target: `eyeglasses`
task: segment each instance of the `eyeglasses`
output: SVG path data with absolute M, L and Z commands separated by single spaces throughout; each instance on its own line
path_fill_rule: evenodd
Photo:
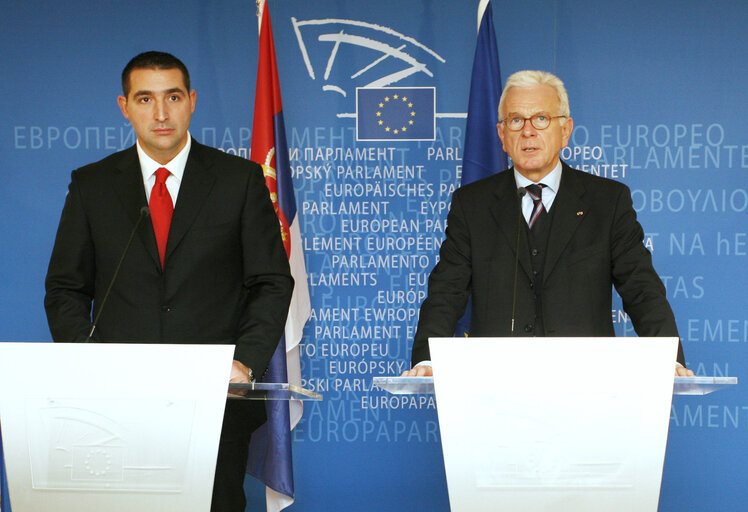
M 522 116 L 518 114 L 511 114 L 501 121 L 509 131 L 521 131 L 524 127 L 527 120 L 530 120 L 533 127 L 538 130 L 542 130 L 547 129 L 553 119 L 560 118 L 564 118 L 569 117 L 564 115 L 556 116 L 552 116 L 547 113 L 541 112 L 528 117 Z

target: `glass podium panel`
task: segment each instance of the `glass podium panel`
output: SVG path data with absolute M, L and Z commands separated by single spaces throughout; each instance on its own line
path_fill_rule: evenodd
M 734 386 L 738 383 L 737 377 L 674 377 L 673 395 L 704 395 Z M 373 385 L 392 394 L 434 394 L 433 377 L 373 377 Z
M 229 383 L 228 398 L 233 399 L 258 400 L 290 400 L 319 401 L 323 399 L 323 395 L 302 387 L 287 383 Z
M 737 385 L 738 381 L 737 377 L 718 377 L 698 376 L 696 377 L 676 377 L 674 384 L 674 395 L 704 395 Z

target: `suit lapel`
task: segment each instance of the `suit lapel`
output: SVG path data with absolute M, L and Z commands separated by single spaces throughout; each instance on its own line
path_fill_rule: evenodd
M 574 171 L 564 163 L 558 194 L 555 199 L 552 208 L 554 210 L 552 223 L 549 235 L 545 265 L 543 272 L 545 280 L 551 275 L 558 260 L 576 231 L 587 212 L 587 204 L 583 198 L 585 190 L 574 175 Z
M 182 182 L 180 187 L 167 242 L 165 260 L 168 260 L 170 255 L 179 244 L 194 222 L 211 190 L 216 179 L 214 175 L 209 169 L 212 163 L 208 159 L 203 147 L 193 139 Z
M 147 206 L 147 202 L 140 165 L 135 145 L 124 152 L 121 160 L 116 166 L 116 176 L 113 184 L 117 195 L 121 202 L 124 210 L 134 226 L 138 220 L 142 207 Z M 150 219 L 144 219 L 142 224 L 147 224 L 147 228 L 141 227 L 137 232 L 143 245 L 160 269 L 160 262 L 154 233 Z
M 504 237 L 505 242 L 515 256 L 518 248 L 520 265 L 528 276 L 532 275 L 531 263 L 529 257 L 529 244 L 526 230 L 520 221 L 521 217 L 520 204 L 516 184 L 512 168 L 498 175 L 497 185 L 494 194 L 496 200 L 490 203 L 490 212 Z M 519 230 L 519 244 L 517 239 Z

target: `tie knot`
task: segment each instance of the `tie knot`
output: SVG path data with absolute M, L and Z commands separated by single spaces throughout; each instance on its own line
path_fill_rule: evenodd
M 156 170 L 156 182 L 157 184 L 161 183 L 165 183 L 166 180 L 170 174 L 170 173 L 167 168 L 162 167 Z
M 534 202 L 541 200 L 542 196 L 542 189 L 547 185 L 540 183 L 542 184 L 532 184 L 526 187 L 525 188 Z

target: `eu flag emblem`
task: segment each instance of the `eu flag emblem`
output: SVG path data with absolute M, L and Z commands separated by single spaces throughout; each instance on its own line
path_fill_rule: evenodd
M 402 88 L 388 87 L 386 88 L 357 88 L 357 140 L 362 141 L 417 140 L 435 140 L 435 87 L 418 87 Z

